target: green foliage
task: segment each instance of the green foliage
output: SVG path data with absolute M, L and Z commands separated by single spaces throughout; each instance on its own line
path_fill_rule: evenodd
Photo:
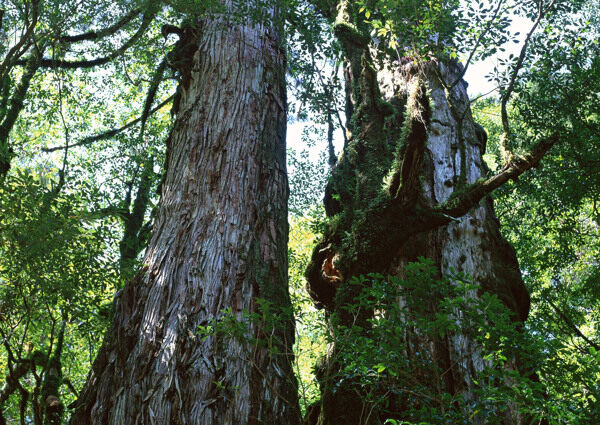
M 311 150 L 314 154 L 316 146 L 314 139 L 325 140 L 324 129 L 317 127 L 313 128 L 306 128 L 303 132 L 302 137 L 303 147 L 300 152 L 289 147 L 287 158 L 289 173 L 290 196 L 289 201 L 289 209 L 290 213 L 296 216 L 301 216 L 307 214 L 318 205 L 321 204 L 323 188 L 327 179 L 327 171 L 325 163 L 325 150 L 321 148 L 321 155 L 317 158 L 311 158 Z
M 18 171 L 7 178 L 0 190 L 0 335 L 3 345 L 0 355 L 0 375 L 2 380 L 31 361 L 20 380 L 21 389 L 14 388 L 9 380 L 3 391 L 9 400 L 3 407 L 4 415 L 15 419 L 24 414 L 28 417 L 35 416 L 34 405 L 26 404 L 21 412 L 19 406 L 23 391 L 29 392 L 32 402 L 44 404 L 44 390 L 54 388 L 65 406 L 77 397 L 70 389 L 80 387 L 84 381 L 108 319 L 107 309 L 118 281 L 115 258 L 107 255 L 107 242 L 113 229 L 109 226 L 92 226 L 81 219 L 80 209 L 89 202 L 89 193 L 83 186 L 78 194 L 58 194 L 50 188 L 56 183 L 48 173 Z M 61 322 L 65 322 L 67 339 L 61 350 L 57 351 L 57 340 L 60 336 Z
M 547 61 L 540 55 L 536 65 L 526 70 L 530 80 L 519 87 L 519 97 L 511 113 L 523 140 L 542 131 L 556 131 L 564 137 L 543 161 L 540 168 L 499 190 L 496 195 L 496 207 L 503 224 L 502 232 L 516 248 L 525 281 L 531 294 L 532 308 L 526 329 L 545 340 L 543 356 L 540 360 L 540 377 L 554 403 L 547 406 L 553 423 L 595 423 L 600 417 L 598 380 L 600 365 L 596 352 L 600 335 L 598 324 L 600 274 L 597 259 L 600 254 L 600 231 L 597 208 L 600 185 L 597 174 L 598 152 L 593 143 L 598 133 L 598 102 L 595 95 L 597 82 L 594 42 L 565 50 L 564 42 L 577 35 L 566 30 L 554 34 L 562 40 L 556 43 Z M 499 140 L 501 129 L 498 102 L 489 100 L 478 104 L 474 111 L 476 120 L 484 125 L 489 133 L 487 161 L 493 170 L 502 162 Z
M 333 317 L 335 331 L 329 341 L 338 348 L 330 361 L 340 365 L 339 371 L 320 385 L 333 385 L 333 394 L 339 386 L 349 386 L 365 404 L 361 412 L 394 423 L 468 424 L 476 420 L 491 424 L 499 421 L 508 403 L 514 403 L 528 414 L 535 417 L 544 413 L 545 403 L 543 386 L 514 370 L 516 357 L 522 370 L 527 370 L 538 355 L 540 341 L 521 331 L 519 325 L 512 321 L 510 312 L 496 296 L 485 293 L 476 295 L 477 289 L 465 276 L 457 275 L 438 278 L 438 271 L 430 260 L 421 259 L 418 263 L 408 264 L 405 279 L 374 274 L 351 279 L 349 283 L 360 289 L 356 302 L 344 308 L 353 318 L 350 322 Z M 444 376 L 461 367 L 460 357 L 455 364 L 448 364 L 434 342 L 459 339 L 463 336 L 475 340 L 478 347 L 475 352 L 458 353 L 459 356 L 479 357 L 481 370 L 470 371 L 470 378 L 475 389 L 471 398 L 465 398 L 459 393 L 452 394 L 445 386 Z M 381 423 L 364 416 L 360 423 Z
M 327 20 L 307 1 L 290 1 L 286 9 L 287 57 L 287 77 L 290 82 L 288 89 L 291 95 L 288 103 L 290 116 L 303 120 L 309 118 L 318 123 L 327 123 L 328 114 L 332 114 L 335 125 L 342 124 L 338 120 L 338 116 L 343 115 L 343 79 L 339 75 L 341 60 L 341 47 L 333 36 L 333 31 Z
M 299 393 L 302 412 L 305 413 L 308 407 L 320 398 L 320 393 L 314 370 L 315 366 L 326 353 L 326 328 L 324 311 L 316 309 L 306 290 L 306 282 L 304 276 L 304 272 L 311 256 L 313 246 L 319 233 L 314 231 L 315 223 L 324 215 L 321 208 L 312 213 L 313 217 L 290 217 L 290 238 L 288 246 L 289 266 L 289 284 L 296 325 L 296 341 L 294 347 L 295 360 L 294 364 L 296 376 L 298 380 Z
M 197 15 L 203 15 L 207 13 L 223 13 L 225 9 L 221 1 L 217 0 L 164 0 L 164 3 L 170 6 L 178 12 L 183 13 Z
M 361 0 L 357 2 L 359 8 L 359 13 L 363 14 L 366 22 L 372 27 L 371 35 L 384 41 L 387 46 L 397 52 L 398 57 L 403 56 L 426 56 L 430 53 L 439 51 L 441 46 L 447 45 L 453 36 L 455 29 L 453 15 L 458 7 L 459 2 L 452 0 L 420 1 L 406 0 Z
M 51 417 L 44 411 L 47 394 L 57 396 L 62 410 L 75 400 L 84 383 L 111 316 L 113 295 L 120 286 L 118 243 L 122 233 L 122 220 L 128 213 L 142 215 L 147 224 L 159 177 L 153 168 L 150 174 L 150 205 L 143 211 L 133 211 L 137 189 L 142 179 L 142 165 L 150 156 L 159 164 L 163 162 L 164 144 L 171 122 L 167 107 L 149 117 L 143 141 L 139 139 L 139 125 L 126 126 L 141 115 L 147 90 L 156 64 L 168 46 L 160 34 L 161 19 L 172 19 L 172 13 L 167 11 L 145 27 L 141 15 L 157 13 L 156 5 L 144 2 L 46 2 L 16 1 L 6 3 L 1 25 L 0 60 L 2 86 L 0 96 L 0 124 L 8 133 L 8 145 L 14 156 L 10 172 L 0 184 L 0 328 L 3 345 L 0 349 L 1 422 L 49 423 Z M 18 61 L 27 59 L 37 48 L 45 57 L 74 62 L 110 56 L 144 27 L 146 32 L 117 57 L 95 68 L 38 68 L 34 74 L 18 108 L 13 107 L 22 72 Z M 154 106 L 166 100 L 175 88 L 166 74 L 157 92 Z M 138 8 L 143 9 L 115 31 L 103 31 Z M 34 13 L 39 16 L 31 34 L 23 30 Z M 57 41 L 78 34 L 85 34 L 83 42 Z M 20 38 L 25 41 L 24 48 L 8 56 Z M 8 126 L 5 118 L 10 115 L 17 118 Z M 61 333 L 65 339 L 60 351 L 59 344 Z M 18 379 L 7 379 L 10 373 Z M 68 412 L 61 420 L 68 420 Z
M 539 382 L 533 370 L 557 368 L 555 355 L 569 348 L 544 336 L 533 326 L 524 327 L 512 319 L 512 314 L 496 296 L 478 292 L 478 288 L 465 276 L 459 274 L 439 277 L 437 269 L 429 259 L 407 265 L 405 278 L 372 274 L 351 279 L 349 284 L 359 289 L 356 303 L 345 306 L 345 311 L 354 319 L 348 324 L 334 314 L 330 319 L 332 332 L 325 332 L 324 318 L 310 306 L 310 301 L 296 287 L 298 266 L 306 264 L 310 250 L 309 235 L 297 231 L 307 226 L 296 221 L 290 245 L 292 294 L 296 321 L 295 370 L 298 377 L 301 405 L 304 411 L 321 396 L 317 387 L 332 386 L 333 394 L 349 387 L 363 403 L 361 423 L 412 424 L 468 424 L 478 421 L 488 424 L 499 423 L 507 406 L 518 409 L 532 420 L 548 418 L 552 424 L 587 424 L 596 415 L 592 401 L 597 395 L 587 392 L 572 392 L 572 398 L 565 398 L 566 388 L 559 394 L 548 389 L 546 380 Z M 203 338 L 218 337 L 225 345 L 230 338 L 248 345 L 248 362 L 253 349 L 266 348 L 275 356 L 285 354 L 279 352 L 274 330 L 285 314 L 263 300 L 258 300 L 258 311 L 236 315 L 230 310 L 222 311 L 217 319 L 198 330 Z M 460 365 L 447 363 L 435 342 L 464 337 L 472 339 L 479 348 L 458 355 L 479 358 L 480 369 L 468 372 L 474 391 L 465 399 L 461 393 L 451 393 L 445 385 L 444 377 Z M 591 356 L 585 364 L 572 364 L 564 373 L 571 378 L 576 377 L 583 383 L 597 382 L 597 373 L 600 357 L 592 347 L 588 352 Z M 324 356 L 341 367 L 334 375 L 326 374 L 318 367 L 313 371 L 309 371 L 310 365 L 318 365 Z M 256 328 L 263 330 L 258 337 L 251 330 Z M 580 374 L 585 371 L 593 374 L 587 379 Z M 335 351 L 326 353 L 326 346 L 335 347 Z M 580 372 L 573 375 L 573 365 Z

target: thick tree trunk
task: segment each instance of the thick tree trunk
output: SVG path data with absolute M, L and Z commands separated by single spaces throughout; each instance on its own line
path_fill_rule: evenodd
M 404 267 L 409 262 L 416 262 L 419 256 L 433 259 L 442 275 L 451 275 L 458 272 L 469 276 L 478 289 L 468 295 L 474 299 L 484 291 L 497 295 L 514 315 L 513 319 L 524 322 L 529 312 L 529 295 L 523 282 L 514 249 L 502 236 L 499 230 L 500 224 L 494 213 L 492 198 L 488 196 L 466 214 L 447 225 L 422 233 L 416 234 L 402 245 L 388 272 L 393 275 L 404 276 Z M 465 85 L 461 82 L 448 92 L 442 85 L 439 77 L 450 83 L 458 78 L 462 69 L 454 63 L 438 68 L 440 74 L 426 73 L 428 95 L 433 105 L 428 127 L 423 167 L 421 171 L 422 195 L 433 206 L 447 201 L 454 192 L 485 177 L 488 171 L 482 156 L 485 152 L 485 136 L 473 121 Z M 473 337 L 460 331 L 432 345 L 432 356 L 443 372 L 441 382 L 436 383 L 438 388 L 450 394 L 463 396 L 467 400 L 474 400 L 478 376 L 489 363 L 484 361 L 480 343 L 475 341 Z M 410 63 L 398 68 L 403 79 L 397 75 L 394 80 L 414 85 L 415 75 L 411 76 Z M 506 407 L 504 424 L 519 424 L 523 420 L 510 405 Z M 455 309 L 455 318 L 460 324 L 463 320 L 462 312 Z M 474 416 L 472 420 L 476 423 L 481 420 Z M 508 368 L 517 367 L 511 361 Z
M 325 207 L 329 216 L 335 216 L 315 250 L 307 270 L 308 289 L 316 303 L 333 313 L 332 332 L 335 341 L 336 327 L 370 326 L 368 312 L 362 318 L 348 312 L 348 306 L 358 303 L 358 290 L 347 283 L 351 277 L 372 272 L 403 276 L 406 264 L 422 256 L 433 259 L 440 275 L 455 271 L 469 274 L 477 288 L 468 295 L 474 300 L 484 292 L 496 294 L 513 315 L 511 320 L 525 321 L 529 310 L 529 295 L 523 283 L 514 250 L 502 237 L 489 193 L 500 177 L 490 177 L 482 157 L 485 151 L 486 134 L 473 121 L 460 66 L 450 60 L 415 61 L 407 58 L 382 64 L 373 58 L 368 30 L 350 2 L 340 1 L 338 7 L 322 10 L 334 21 L 334 29 L 344 52 L 350 139 L 326 189 Z M 415 370 L 405 371 L 419 382 L 419 392 L 431 400 L 444 393 L 468 401 L 477 401 L 475 376 L 490 364 L 483 359 L 481 344 L 473 336 L 460 330 L 440 338 L 428 338 L 406 329 L 406 353 L 428 353 L 439 374 L 437 383 Z M 419 397 L 409 387 L 402 395 L 388 396 L 386 412 L 381 415 L 364 399 L 369 389 L 354 382 L 352 377 L 339 375 L 341 357 L 334 343 L 320 371 L 322 398 L 318 425 L 353 424 L 378 424 L 391 417 L 401 420 L 411 420 L 411 416 L 403 416 L 402 409 L 419 408 Z M 510 402 L 497 410 L 502 424 L 520 424 L 524 420 Z M 518 167 L 519 175 L 542 157 L 536 152 Z M 472 410 L 464 413 L 474 423 L 485 421 Z M 454 310 L 453 319 L 460 326 L 463 322 L 462 311 Z M 516 359 L 508 360 L 506 368 L 516 368 Z M 441 413 L 445 408 L 441 401 L 438 406 Z M 507 163 L 505 171 L 516 166 Z
M 245 337 L 235 338 L 218 333 L 204 338 L 198 334 L 198 326 L 207 326 L 227 308 L 240 320 L 245 312 L 257 312 L 262 298 L 273 304 L 274 315 L 290 307 L 287 283 L 287 181 L 285 163 L 286 104 L 284 74 L 285 56 L 278 33 L 271 24 L 237 23 L 214 18 L 199 20 L 195 26 L 185 29 L 174 64 L 184 76 L 178 94 L 176 122 L 168 144 L 166 177 L 162 185 L 162 195 L 153 235 L 144 260 L 145 268 L 117 295 L 114 323 L 99 353 L 70 423 L 75 424 L 182 424 L 299 424 L 296 384 L 291 368 L 293 336 L 293 318 L 282 314 L 276 327 L 268 336 L 260 323 L 245 320 Z

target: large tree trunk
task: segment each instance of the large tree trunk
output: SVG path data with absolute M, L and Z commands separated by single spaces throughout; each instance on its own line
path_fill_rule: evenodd
M 274 24 L 241 23 L 208 17 L 185 29 L 174 62 L 184 76 L 178 91 L 176 122 L 168 143 L 167 166 L 155 228 L 144 260 L 145 268 L 117 295 L 113 324 L 95 362 L 73 416 L 71 424 L 184 424 L 299 424 L 296 382 L 291 368 L 294 320 L 282 311 L 290 306 L 287 284 L 287 181 L 285 163 L 286 102 L 284 74 L 285 54 Z M 260 323 L 245 320 L 245 335 L 235 339 L 219 332 L 202 339 L 197 327 L 209 325 L 227 309 L 240 320 L 245 312 L 258 312 L 262 299 L 272 303 L 274 314 L 280 314 L 277 328 L 267 331 Z
M 370 326 L 368 312 L 363 318 L 348 312 L 348 306 L 358 303 L 359 289 L 348 284 L 351 277 L 373 272 L 404 276 L 405 265 L 421 256 L 432 258 L 440 276 L 454 271 L 468 273 L 478 287 L 468 295 L 474 299 L 486 292 L 497 295 L 512 314 L 510 320 L 525 321 L 529 310 L 529 295 L 523 283 L 514 250 L 502 237 L 489 193 L 500 177 L 513 165 L 509 164 L 498 176 L 490 178 L 482 156 L 485 151 L 486 134 L 473 121 L 464 82 L 460 80 L 462 67 L 452 60 L 416 60 L 405 58 L 391 62 L 375 60 L 367 28 L 351 3 L 341 1 L 337 8 L 322 9 L 330 17 L 344 53 L 349 129 L 352 135 L 327 185 L 325 203 L 327 215 L 333 216 L 321 242 L 317 245 L 307 270 L 308 289 L 317 305 L 326 308 L 335 319 L 331 324 L 334 343 L 320 371 L 322 398 L 318 425 L 353 424 L 378 424 L 391 417 L 401 420 L 412 420 L 401 412 L 429 403 L 443 392 L 467 401 L 477 399 L 475 378 L 489 363 L 483 359 L 481 346 L 474 336 L 460 330 L 439 338 L 431 338 L 406 330 L 406 354 L 426 352 L 439 373 L 437 383 L 415 369 L 405 371 L 417 380 L 422 397 L 390 395 L 385 414 L 380 415 L 364 398 L 369 389 L 339 374 L 341 357 L 335 346 L 336 327 Z M 524 420 L 509 401 L 497 411 L 500 424 L 519 424 Z M 473 410 L 464 413 L 474 423 L 485 421 Z M 539 161 L 541 150 L 537 159 L 522 163 L 517 175 Z M 455 310 L 453 320 L 460 325 L 463 319 L 461 311 Z M 506 362 L 507 369 L 516 369 L 517 357 Z M 437 407 L 443 412 L 445 408 L 442 401 Z M 424 305 L 432 300 L 420 300 Z
M 492 198 L 488 196 L 463 216 L 448 224 L 413 236 L 403 243 L 387 272 L 403 278 L 405 265 L 422 257 L 433 259 L 442 275 L 465 273 L 479 289 L 470 292 L 469 297 L 476 298 L 484 291 L 497 295 L 514 314 L 513 320 L 525 322 L 529 311 L 529 295 L 524 285 L 514 249 L 502 236 L 499 230 L 500 224 L 495 215 Z M 425 72 L 428 95 L 433 105 L 426 130 L 426 146 L 424 150 L 424 163 L 420 173 L 422 187 L 421 194 L 432 206 L 447 201 L 454 191 L 485 177 L 488 171 L 482 156 L 485 152 L 485 136 L 473 121 L 465 86 L 462 82 L 449 91 L 445 90 L 440 81 L 440 77 L 447 82 L 456 81 L 462 68 L 453 63 L 438 67 L 439 74 Z M 475 341 L 473 336 L 459 331 L 431 345 L 430 354 L 442 371 L 441 380 L 431 386 L 452 395 L 460 395 L 467 400 L 472 400 L 484 367 L 491 365 L 484 360 L 480 343 Z M 409 90 L 417 83 L 409 63 L 398 67 L 399 74 L 393 80 L 408 84 Z M 520 424 L 522 419 L 511 406 L 507 406 L 503 423 L 510 424 Z M 455 309 L 455 318 L 460 324 L 463 320 L 462 312 Z M 475 415 L 472 420 L 475 424 L 482 421 Z M 516 368 L 514 361 L 508 364 L 509 368 Z

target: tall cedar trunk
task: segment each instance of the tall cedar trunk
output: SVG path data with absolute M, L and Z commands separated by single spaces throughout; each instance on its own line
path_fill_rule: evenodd
M 514 314 L 512 320 L 525 321 L 529 310 L 529 296 L 522 280 L 514 249 L 501 237 L 491 198 L 479 192 L 477 197 L 468 200 L 468 189 L 481 184 L 489 172 L 482 158 L 485 151 L 486 134 L 473 121 L 464 81 L 453 84 L 460 76 L 461 66 L 450 60 L 419 62 L 406 58 L 394 61 L 379 61 L 370 47 L 368 31 L 351 3 L 342 0 L 337 6 L 322 10 L 334 23 L 334 31 L 344 51 L 348 124 L 352 135 L 326 187 L 325 204 L 327 215 L 335 216 L 315 250 L 307 270 L 308 289 L 316 303 L 337 316 L 331 324 L 333 335 L 339 323 L 345 326 L 361 325 L 360 319 L 347 312 L 348 306 L 357 302 L 358 293 L 347 283 L 352 276 L 374 272 L 403 276 L 405 265 L 421 256 L 433 258 L 441 275 L 454 270 L 469 274 L 479 289 L 469 294 L 477 298 L 484 291 L 497 295 Z M 488 363 L 482 359 L 481 347 L 472 336 L 459 331 L 442 339 L 426 340 L 406 330 L 406 351 L 429 352 L 442 372 L 439 382 L 422 382 L 424 387 L 429 386 L 433 397 L 440 391 L 469 400 L 477 399 L 474 378 Z M 364 400 L 365 388 L 339 376 L 340 365 L 334 344 L 320 371 L 322 396 L 319 419 L 308 422 L 322 425 L 383 423 L 387 416 L 379 416 Z M 500 421 L 505 424 L 521 424 L 524 420 L 511 405 L 506 405 Z M 402 409 L 419 406 L 404 406 L 390 395 L 387 404 L 397 407 L 394 417 L 403 420 Z M 455 311 L 454 318 L 460 325 L 462 318 L 461 311 Z M 409 370 L 415 379 L 419 379 L 418 370 Z M 516 368 L 514 358 L 508 367 Z M 369 327 L 365 317 L 362 326 Z
M 442 275 L 450 275 L 456 272 L 464 273 L 470 277 L 479 289 L 468 295 L 474 298 L 483 291 L 496 294 L 515 315 L 516 320 L 525 321 L 529 311 L 529 295 L 524 285 L 514 249 L 500 234 L 500 224 L 495 214 L 491 197 L 486 197 L 479 205 L 457 220 L 433 230 L 416 234 L 402 244 L 388 272 L 403 278 L 405 265 L 422 257 L 433 259 Z M 482 157 L 485 152 L 485 136 L 473 121 L 465 84 L 459 82 L 450 93 L 451 101 L 446 98 L 446 93 L 437 75 L 426 72 L 428 95 L 433 105 L 426 131 L 426 144 L 421 172 L 422 195 L 433 205 L 446 201 L 460 185 L 472 184 L 487 174 L 488 170 Z M 435 341 L 432 352 L 444 372 L 440 389 L 451 394 L 462 395 L 468 400 L 474 397 L 476 374 L 489 365 L 482 357 L 481 346 L 470 336 L 458 332 L 440 341 Z M 450 82 L 455 81 L 462 69 L 452 63 L 439 68 L 441 77 Z M 409 87 L 416 83 L 409 63 L 399 68 L 404 78 L 397 75 L 391 81 L 408 82 Z M 523 419 L 509 407 L 505 413 L 505 424 L 519 424 Z M 460 322 L 462 318 L 461 311 L 455 311 L 455 317 Z
M 208 325 L 227 308 L 240 320 L 244 312 L 257 312 L 260 298 L 271 302 L 276 313 L 290 307 L 287 283 L 287 181 L 285 163 L 286 102 L 284 80 L 285 58 L 278 32 L 271 25 L 244 24 L 216 19 L 199 19 L 194 27 L 185 28 L 173 61 L 184 77 L 178 91 L 177 118 L 168 143 L 167 166 L 155 228 L 144 260 L 145 268 L 117 294 L 113 324 L 100 351 L 72 417 L 71 424 L 184 424 L 295 424 L 299 422 L 296 382 L 292 370 L 293 318 L 283 317 L 271 335 L 265 335 L 259 323 L 247 323 L 248 337 L 232 338 L 217 333 L 204 339 L 198 334 L 198 327 Z M 255 338 L 275 343 L 276 351 L 256 343 Z

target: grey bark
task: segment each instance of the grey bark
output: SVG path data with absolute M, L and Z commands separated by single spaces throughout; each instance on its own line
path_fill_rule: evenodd
M 282 314 L 278 327 L 267 336 L 259 323 L 247 322 L 246 331 L 252 338 L 230 338 L 217 334 L 204 339 L 198 334 L 198 326 L 207 326 L 227 308 L 240 320 L 244 311 L 258 312 L 259 299 L 270 300 L 276 313 L 290 307 L 287 283 L 287 180 L 285 162 L 286 101 L 284 79 L 285 56 L 278 33 L 268 24 L 242 23 L 207 18 L 199 20 L 185 32 L 193 57 L 183 57 L 179 65 L 183 78 L 179 89 L 178 112 L 173 131 L 168 142 L 167 169 L 153 235 L 144 259 L 145 268 L 117 295 L 113 325 L 99 353 L 71 420 L 71 424 L 295 424 L 299 422 L 296 382 L 291 369 L 293 334 L 293 319 Z M 255 343 L 252 337 L 275 343 L 276 351 Z
M 490 177 L 482 157 L 485 151 L 485 137 L 473 122 L 465 84 L 460 83 L 462 69 L 453 61 L 442 58 L 416 61 L 410 58 L 399 58 L 391 63 L 373 51 L 369 31 L 352 2 L 314 2 L 331 21 L 343 51 L 345 63 L 347 113 L 351 136 L 326 188 L 325 207 L 328 216 L 333 216 L 313 254 L 306 272 L 308 289 L 316 304 L 334 315 L 330 325 L 333 336 L 338 325 L 369 328 L 370 311 L 352 315 L 347 306 L 358 304 L 359 289 L 347 284 L 352 277 L 371 272 L 403 276 L 406 264 L 422 256 L 434 259 L 440 274 L 448 274 L 452 269 L 470 275 L 478 287 L 468 295 L 474 299 L 486 292 L 497 295 L 513 313 L 512 321 L 525 321 L 529 310 L 529 295 L 523 283 L 514 249 L 501 236 L 490 196 L 491 191 L 536 165 L 556 140 L 554 136 L 539 142 L 522 158 L 509 161 L 498 174 Z M 440 371 L 439 382 L 431 382 L 416 370 L 406 370 L 418 382 L 419 392 L 441 412 L 445 409 L 440 394 L 444 393 L 470 400 L 476 400 L 475 376 L 486 367 L 479 342 L 460 327 L 464 323 L 462 311 L 455 310 L 454 318 L 460 329 L 442 338 L 424 337 L 407 329 L 404 350 L 408 353 L 429 353 L 432 362 Z M 383 423 L 390 415 L 399 420 L 411 419 L 404 414 L 415 404 L 407 405 L 404 400 L 414 400 L 413 396 L 389 396 L 388 411 L 381 414 L 364 397 L 370 390 L 338 373 L 343 367 L 335 341 L 319 370 L 322 396 L 319 413 L 307 418 L 307 423 L 323 425 L 348 424 L 362 425 Z M 499 414 L 504 424 L 520 424 L 527 420 L 509 402 Z M 518 357 L 507 361 L 507 369 L 517 369 Z M 464 415 L 475 423 L 481 419 L 467 411 Z
M 443 275 L 450 275 L 456 272 L 466 273 L 480 289 L 469 294 L 474 299 L 483 291 L 498 295 L 507 307 L 515 313 L 514 320 L 525 322 L 529 311 L 529 294 L 523 282 L 515 251 L 500 233 L 500 224 L 495 214 L 492 199 L 488 196 L 463 216 L 444 226 L 418 234 L 407 240 L 397 252 L 396 257 L 389 270 L 391 274 L 402 276 L 405 265 L 421 256 L 433 259 Z M 439 74 L 426 72 L 428 94 L 433 104 L 427 135 L 424 164 L 421 171 L 422 193 L 432 206 L 446 202 L 454 192 L 487 176 L 488 170 L 482 156 L 485 152 L 485 145 L 471 114 L 466 85 L 457 84 L 448 91 L 442 86 L 440 76 L 446 82 L 453 82 L 460 74 L 461 68 L 453 63 L 439 66 Z M 445 372 L 441 384 L 442 389 L 451 394 L 464 396 L 466 400 L 473 399 L 477 386 L 474 382 L 476 375 L 489 365 L 482 357 L 480 345 L 472 337 L 459 331 L 442 342 L 434 344 L 433 354 L 442 365 Z M 396 68 L 399 74 L 393 76 L 392 81 L 402 82 L 409 91 L 415 80 L 411 77 L 410 64 Z M 508 406 L 503 424 L 522 424 L 523 418 L 512 406 Z M 455 318 L 459 324 L 463 320 L 461 311 L 455 310 Z M 391 86 L 382 81 L 383 92 L 389 92 Z M 509 362 L 509 368 L 516 368 L 515 362 Z M 478 418 L 474 415 L 473 421 L 478 424 Z

